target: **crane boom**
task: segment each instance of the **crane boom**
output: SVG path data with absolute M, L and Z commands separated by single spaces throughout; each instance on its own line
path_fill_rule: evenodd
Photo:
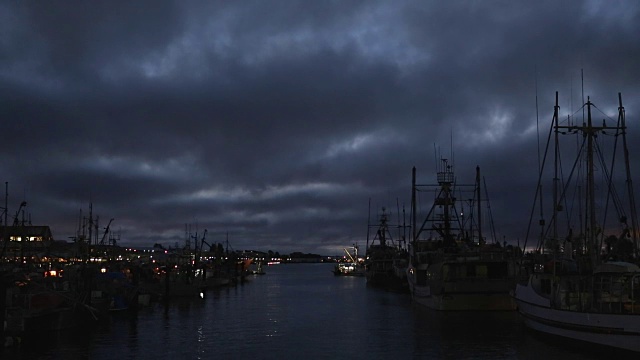
M 105 229 L 105 231 L 102 238 L 100 242 L 100 245 L 104 245 L 104 242 L 107 235 L 109 231 L 110 227 L 110 225 L 114 220 L 112 217 L 109 222 Z

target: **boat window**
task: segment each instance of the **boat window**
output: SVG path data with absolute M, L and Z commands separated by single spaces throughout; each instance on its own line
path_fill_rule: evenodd
M 476 268 L 477 266 L 473 264 L 470 264 L 466 266 L 466 276 L 469 277 L 476 277 Z
M 476 276 L 482 278 L 487 278 L 489 272 L 488 267 L 486 264 L 476 265 Z
M 507 277 L 509 272 L 508 269 L 508 264 L 505 262 L 496 262 L 498 263 L 494 263 L 488 264 L 487 275 L 488 278 L 495 279 Z
M 427 275 L 426 271 L 422 271 L 418 270 L 420 271 L 416 271 L 416 283 L 423 286 L 426 285 L 427 281 Z
M 546 294 L 550 294 L 551 292 L 551 280 L 549 279 L 541 279 L 540 281 L 541 289 L 542 293 Z

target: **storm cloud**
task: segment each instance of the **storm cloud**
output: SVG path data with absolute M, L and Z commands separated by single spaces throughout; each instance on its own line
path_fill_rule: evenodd
M 81 210 L 86 217 L 90 203 L 103 228 L 112 217 L 111 230 L 120 234 L 121 244 L 140 246 L 185 244 L 185 223 L 201 232 L 207 228 L 209 243 L 229 240 L 234 248 L 335 254 L 351 244 L 365 245 L 370 202 L 372 220 L 384 205 L 397 223 L 410 210 L 411 168 L 416 165 L 421 182 L 435 182 L 436 155 L 455 153 L 455 171 L 463 182 L 472 182 L 478 165 L 487 181 L 497 233 L 512 244 L 524 237 L 537 179 L 538 137 L 543 141 L 552 117 L 556 90 L 559 94 L 562 118 L 579 110 L 586 95 L 609 117 L 617 118 L 617 93 L 622 93 L 628 123 L 632 157 L 637 152 L 640 66 L 640 5 L 635 1 L 229 1 L 148 1 L 24 1 L 0 3 L 0 113 L 2 117 L 0 179 L 9 183 L 9 222 L 23 199 L 33 225 L 49 225 L 56 239 L 65 240 L 76 235 Z

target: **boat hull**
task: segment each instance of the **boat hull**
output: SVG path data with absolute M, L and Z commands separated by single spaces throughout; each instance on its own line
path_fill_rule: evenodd
M 418 286 L 414 285 L 411 288 L 412 301 L 420 305 L 425 306 L 431 309 L 441 311 L 512 311 L 517 308 L 513 299 L 509 294 L 503 293 L 457 293 L 431 294 L 429 286 Z
M 335 276 L 364 276 L 365 272 L 363 267 L 359 265 L 355 265 L 352 263 L 337 263 L 332 272 L 333 272 Z
M 542 297 L 531 296 L 533 290 L 528 286 L 519 284 L 516 288 L 515 299 L 519 313 L 523 318 L 526 326 L 534 330 L 548 334 L 631 351 L 640 352 L 640 314 L 609 314 L 564 310 L 551 308 Z
M 349 276 L 364 277 L 365 275 L 366 274 L 362 271 L 355 271 L 347 272 L 337 271 L 333 271 L 334 275 L 337 276 L 344 276 L 342 277 Z
M 412 299 L 416 303 L 435 310 L 444 311 L 513 311 L 517 308 L 511 293 L 514 283 L 508 262 L 498 262 L 494 263 L 470 261 L 464 261 L 438 262 L 431 264 L 420 264 L 416 266 L 410 266 L 407 272 L 407 278 Z M 468 269 L 482 268 L 486 266 L 493 269 L 497 268 L 502 270 L 491 273 L 483 273 L 483 276 L 465 276 Z

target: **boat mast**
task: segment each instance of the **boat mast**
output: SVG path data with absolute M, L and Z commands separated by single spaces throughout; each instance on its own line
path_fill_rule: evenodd
M 370 208 L 371 198 L 369 198 L 368 205 L 368 213 L 367 226 L 366 245 L 366 251 L 365 255 L 368 255 L 369 244 L 370 230 Z
M 88 234 L 88 238 L 87 245 L 90 246 L 92 241 L 92 232 L 94 223 L 93 222 L 92 202 L 90 202 L 89 213 L 89 218 L 88 227 L 89 225 Z M 90 247 L 86 248 L 89 249 L 89 248 Z
M 637 233 L 638 229 L 637 218 L 637 213 L 630 169 L 629 153 L 627 145 L 625 112 L 622 104 L 621 93 L 618 93 L 619 103 L 619 119 L 618 124 L 622 132 L 623 145 L 624 151 L 626 173 L 627 191 L 628 192 L 632 226 L 631 232 L 632 239 L 634 246 L 634 256 L 638 258 L 638 242 Z
M 632 228 L 630 232 L 634 243 L 635 252 L 636 256 L 638 252 L 637 241 L 637 233 L 638 225 L 629 164 L 629 157 L 626 139 L 626 126 L 624 116 L 624 109 L 622 105 L 621 95 L 619 92 L 619 121 L 616 127 L 610 127 L 603 123 L 603 126 L 594 126 L 592 120 L 591 107 L 595 106 L 588 96 L 585 104 L 587 112 L 586 124 L 583 119 L 582 127 L 569 124 L 565 126 L 559 126 L 557 118 L 557 106 L 558 100 L 556 91 L 556 109 L 554 113 L 556 137 L 556 141 L 560 129 L 565 129 L 571 132 L 581 132 L 586 140 L 586 189 L 585 193 L 586 199 L 585 203 L 586 207 L 584 228 L 586 251 L 590 258 L 592 265 L 597 265 L 600 261 L 599 257 L 600 249 L 598 245 L 597 237 L 602 235 L 602 230 L 598 227 L 596 215 L 595 188 L 595 173 L 594 154 L 595 138 L 597 133 L 609 129 L 621 130 L 623 141 L 629 201 L 629 205 L 631 208 L 632 224 Z M 556 218 L 557 212 L 561 210 L 561 206 L 557 202 L 557 190 L 554 186 L 554 222 Z M 557 238 L 557 225 L 554 223 L 554 239 Z M 554 183 L 558 181 L 556 167 L 556 174 L 554 179 Z M 625 220 L 620 220 L 626 223 Z
M 398 221 L 397 225 L 398 231 L 398 243 L 397 248 L 400 249 L 402 248 L 402 244 L 404 241 L 404 237 L 401 231 L 400 218 L 400 211 L 399 204 L 399 200 L 397 197 L 396 201 L 397 209 L 397 215 Z
M 598 261 L 598 252 L 596 248 L 596 230 L 597 226 L 596 222 L 595 205 L 595 196 L 593 148 L 594 129 L 592 125 L 591 108 L 592 104 L 589 97 L 587 99 L 587 125 L 584 131 L 587 138 L 587 201 L 589 221 L 588 222 L 588 239 L 589 251 L 591 259 L 591 263 L 595 266 Z
M 387 229 L 387 216 L 385 207 L 382 207 L 382 213 L 380 217 L 380 226 L 378 230 L 378 234 L 380 244 L 382 247 L 386 247 L 386 235 L 388 230 Z
M 8 222 L 7 224 L 8 218 L 8 195 L 9 197 L 8 188 L 8 181 L 6 181 L 5 184 L 5 200 L 4 215 L 4 219 L 3 240 L 3 244 L 2 257 L 4 257 L 4 254 L 7 247 L 8 241 Z
M 478 237 L 479 239 L 478 244 L 481 245 L 484 243 L 482 233 L 482 228 L 481 205 L 481 192 L 480 185 L 481 187 L 480 181 L 481 177 L 480 176 L 480 169 L 478 165 L 476 168 L 476 177 L 477 197 L 478 201 L 477 206 L 478 216 Z
M 439 231 L 443 237 L 444 243 L 446 247 L 452 247 L 454 240 L 452 239 L 451 232 L 450 205 L 453 205 L 451 193 L 451 187 L 454 181 L 454 176 L 451 167 L 446 159 L 442 159 L 444 167 L 444 171 L 438 172 L 437 176 L 439 185 L 441 186 L 441 192 L 444 193 L 444 198 L 436 198 L 436 205 L 443 206 L 443 215 L 444 227 L 443 232 Z
M 559 157 L 559 107 L 558 103 L 559 103 L 558 93 L 556 90 L 555 97 L 554 113 L 553 117 L 555 142 L 554 151 L 554 165 L 553 190 L 553 207 L 552 220 L 553 224 L 552 247 L 553 254 L 555 255 L 555 251 L 558 240 L 558 212 L 560 208 L 558 197 L 558 193 L 559 179 L 558 175 Z
M 412 169 L 412 186 L 411 203 L 412 221 L 411 219 L 412 233 L 412 250 L 415 256 L 416 251 L 415 247 L 415 243 L 417 240 L 417 231 L 416 224 L 417 220 L 416 213 L 416 170 L 415 165 Z
M 407 250 L 406 235 L 406 216 L 404 204 L 403 205 L 403 211 L 402 209 L 403 217 L 403 223 L 402 228 L 403 226 L 402 237 L 402 241 L 404 246 L 404 250 Z

